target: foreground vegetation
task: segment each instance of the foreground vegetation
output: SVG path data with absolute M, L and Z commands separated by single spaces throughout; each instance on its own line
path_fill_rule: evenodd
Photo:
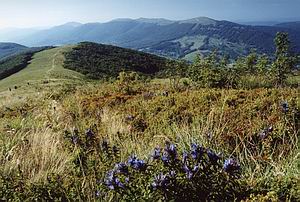
M 38 59 L 33 64 L 43 61 L 51 72 L 43 71 L 38 78 L 50 80 L 47 84 L 36 82 L 41 94 L 35 97 L 28 96 L 24 102 L 7 102 L 0 106 L 0 199 L 4 201 L 184 201 L 300 201 L 300 152 L 299 147 L 300 111 L 299 89 L 289 81 L 300 82 L 291 74 L 297 70 L 292 68 L 293 56 L 278 51 L 278 56 L 268 63 L 262 74 L 257 73 L 260 62 L 247 63 L 247 58 L 240 63 L 242 68 L 231 69 L 227 64 L 221 75 L 222 61 L 211 56 L 200 60 L 192 65 L 181 62 L 170 62 L 165 73 L 169 76 L 164 79 L 147 79 L 136 72 L 121 72 L 117 78 L 106 81 L 87 81 L 81 74 L 61 68 L 64 61 L 60 48 L 39 53 L 37 58 L 49 58 L 45 61 Z M 278 74 L 278 63 L 285 65 L 285 70 Z M 227 77 L 231 70 L 239 77 Z M 17 88 L 17 92 L 27 92 L 27 88 Z M 58 71 L 65 74 L 64 78 L 56 76 Z M 18 75 L 24 75 L 25 68 Z M 222 78 L 234 78 L 229 81 Z M 81 81 L 72 82 L 76 78 Z
M 173 91 L 169 84 L 147 83 L 135 83 L 131 95 L 124 93 L 119 81 L 112 84 L 91 85 L 71 90 L 68 95 L 64 95 L 66 88 L 57 96 L 29 102 L 26 105 L 11 107 L 9 111 L 2 108 L 1 113 L 1 196 L 3 200 L 84 200 L 139 200 L 143 196 L 144 200 L 174 199 L 184 197 L 187 190 L 216 190 L 190 199 L 198 200 L 202 197 L 210 199 L 227 196 L 230 201 L 232 197 L 247 200 L 261 198 L 279 200 L 299 200 L 299 116 L 300 103 L 297 89 L 218 90 L 210 89 L 195 89 L 191 88 L 177 92 Z M 119 175 L 122 184 L 111 190 L 105 180 L 108 172 L 115 168 L 115 164 L 125 162 L 129 170 L 130 163 L 126 163 L 131 155 L 135 155 L 146 167 L 140 171 L 130 168 L 128 180 Z M 152 190 L 151 184 L 156 182 L 155 176 L 167 177 L 173 170 L 176 174 L 176 179 L 183 187 L 177 186 L 165 193 L 163 189 Z M 155 161 L 151 156 L 155 148 L 160 149 L 162 155 L 167 155 L 163 149 L 166 143 L 174 145 L 176 152 L 174 162 L 177 167 Z M 239 173 L 234 177 L 222 169 L 226 159 L 232 159 L 240 165 Z M 190 156 L 182 157 L 185 151 L 192 155 L 193 144 L 199 145 L 200 164 Z M 191 174 L 205 183 L 195 187 L 188 178 L 189 168 Z M 183 158 L 188 158 L 188 170 L 181 170 Z M 223 189 L 218 188 L 223 183 L 231 186 Z M 204 171 L 210 178 L 202 180 Z M 198 164 L 199 170 L 194 169 Z M 214 157 L 206 156 L 210 153 Z

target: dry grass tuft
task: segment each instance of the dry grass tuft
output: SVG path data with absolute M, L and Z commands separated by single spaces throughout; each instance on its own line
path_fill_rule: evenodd
M 30 182 L 38 182 L 45 181 L 48 174 L 61 174 L 65 173 L 68 167 L 70 160 L 70 155 L 64 150 L 63 143 L 62 139 L 60 134 L 54 133 L 48 128 L 44 129 L 37 129 L 37 130 L 28 132 L 17 145 L 10 150 L 10 157 L 5 163 L 5 171 L 9 173 L 10 172 L 15 172 L 18 168 L 22 173 L 24 178 L 30 179 Z

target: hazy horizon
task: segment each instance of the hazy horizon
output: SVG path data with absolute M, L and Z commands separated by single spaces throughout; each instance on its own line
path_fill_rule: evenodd
M 248 1 L 244 0 L 184 0 L 154 0 L 150 1 L 146 0 L 127 0 L 126 2 L 121 0 L 91 0 L 87 1 L 79 0 L 54 0 L 50 1 L 26 0 L 16 0 L 12 1 L 0 0 L 0 18 L 5 20 L 0 20 L 0 29 L 11 27 L 23 28 L 36 27 L 49 27 L 62 24 L 69 22 L 78 22 L 82 23 L 95 22 L 107 22 L 114 19 L 121 18 L 130 18 L 134 19 L 141 18 L 164 18 L 172 20 L 180 20 L 203 16 L 219 20 L 227 20 L 237 22 L 270 21 L 279 21 L 300 20 L 300 13 L 296 11 L 300 8 L 300 1 L 294 0 L 263 0 L 265 1 L 257 0 Z

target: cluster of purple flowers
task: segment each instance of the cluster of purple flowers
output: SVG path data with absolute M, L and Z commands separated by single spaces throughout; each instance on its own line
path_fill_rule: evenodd
M 183 171 L 185 172 L 187 179 L 192 179 L 199 171 L 201 167 L 201 163 L 202 165 L 205 161 L 204 154 L 206 154 L 211 164 L 217 164 L 220 157 L 216 153 L 209 149 L 205 149 L 201 146 L 195 143 L 192 143 L 191 146 L 190 152 L 183 152 L 182 158 L 183 166 Z M 189 161 L 190 158 L 194 160 L 193 161 Z
M 78 129 L 74 129 L 73 133 L 69 133 L 68 138 L 70 138 L 71 143 L 75 145 L 83 146 L 85 144 L 90 145 L 95 138 L 96 136 L 94 132 L 93 133 L 92 129 L 87 129 L 84 134 L 86 136 L 84 136 L 86 140 L 85 142 L 80 138 L 81 136 L 79 133 Z
M 136 157 L 137 156 L 133 156 L 129 158 L 128 163 L 133 169 L 138 170 L 145 170 L 147 167 L 147 165 L 144 160 L 141 160 Z
M 127 175 L 129 171 L 128 170 L 128 166 L 124 163 L 118 163 L 120 164 L 116 164 L 115 167 L 115 172 L 122 174 L 123 174 Z
M 109 171 L 105 179 L 105 184 L 108 188 L 113 190 L 118 188 L 125 189 L 126 186 L 125 185 L 129 183 L 129 168 L 127 164 L 122 162 L 117 164 L 116 164 L 113 170 Z M 120 176 L 125 176 L 125 182 L 121 182 Z
M 191 152 L 191 157 L 196 160 L 201 158 L 203 156 L 204 152 L 204 151 L 203 147 L 199 146 L 198 144 L 192 143 L 191 146 L 191 150 L 190 154 Z
M 70 133 L 66 131 L 66 137 L 69 138 L 70 142 L 74 145 L 83 146 L 85 146 L 85 144 L 90 146 L 90 145 L 96 136 L 92 129 L 87 129 L 84 134 L 86 141 L 83 141 L 82 137 L 81 139 L 81 134 L 80 134 L 78 129 L 74 129 L 73 132 Z
M 117 188 L 125 189 L 127 184 L 129 183 L 129 175 L 130 177 L 129 167 L 133 168 L 135 170 L 141 171 L 146 170 L 147 166 L 147 165 L 144 160 L 141 160 L 136 157 L 137 156 L 131 156 L 127 162 L 127 163 L 122 162 L 115 165 L 114 169 L 108 172 L 106 177 L 105 180 L 105 185 L 110 189 L 119 189 Z M 122 180 L 125 176 L 125 182 L 122 182 L 121 179 L 122 177 Z
M 158 160 L 160 157 L 161 153 L 161 149 L 159 148 L 155 148 L 153 152 L 152 157 L 153 159 Z
M 206 173 L 207 169 L 214 169 L 209 172 L 215 173 L 220 169 L 230 174 L 233 174 L 240 170 L 240 164 L 236 160 L 232 158 L 225 160 L 224 164 L 221 163 L 221 157 L 210 149 L 206 149 L 199 145 L 194 143 L 192 144 L 189 151 L 184 151 L 180 157 L 174 144 L 166 143 L 165 149 L 155 148 L 151 156 L 153 160 L 153 165 L 147 163 L 143 160 L 139 159 L 135 156 L 131 156 L 126 163 L 120 163 L 116 164 L 113 170 L 108 172 L 105 182 L 109 189 L 114 189 L 119 188 L 123 189 L 126 187 L 126 183 L 129 183 L 129 179 L 134 170 L 136 174 L 152 173 L 154 172 L 144 172 L 149 168 L 154 170 L 152 171 L 157 171 L 155 166 L 162 162 L 161 166 L 159 170 L 164 171 L 153 177 L 154 177 L 151 183 L 151 187 L 154 189 L 167 190 L 171 186 L 173 186 L 177 179 L 181 179 L 185 175 L 185 179 L 189 180 L 196 179 Z M 121 176 L 122 182 L 118 176 Z
M 177 159 L 177 150 L 175 145 L 173 144 L 169 144 L 171 143 L 167 142 L 161 159 L 162 159 L 162 160 L 165 164 L 169 164 L 175 162 Z
M 200 165 L 198 164 L 192 167 L 192 168 L 186 164 L 183 165 L 183 170 L 186 174 L 187 179 L 192 179 L 197 172 L 199 171 L 200 167 Z
M 117 177 L 115 170 L 113 170 L 108 172 L 105 180 L 105 183 L 108 188 L 112 190 L 119 189 L 117 188 L 125 189 L 125 184 L 121 182 L 120 178 Z
M 155 176 L 154 181 L 152 184 L 152 186 L 154 189 L 167 188 L 170 182 L 168 175 L 164 175 L 163 173 L 158 174 L 160 175 Z
M 173 181 L 176 177 L 176 172 L 172 170 L 173 171 L 171 171 L 166 174 L 161 173 L 158 175 L 154 177 L 154 180 L 152 184 L 151 185 L 153 189 L 167 189 L 172 183 L 172 179 Z

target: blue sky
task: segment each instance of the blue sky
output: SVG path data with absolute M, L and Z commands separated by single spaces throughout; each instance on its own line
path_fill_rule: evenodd
M 117 18 L 137 18 L 141 17 L 156 18 L 181 19 L 185 19 L 202 16 L 206 16 L 216 19 L 222 19 L 234 21 L 273 21 L 300 20 L 300 0 L 0 0 L 0 28 L 7 27 L 21 27 L 44 26 L 49 26 L 66 23 L 70 21 L 87 22 L 105 22 Z

